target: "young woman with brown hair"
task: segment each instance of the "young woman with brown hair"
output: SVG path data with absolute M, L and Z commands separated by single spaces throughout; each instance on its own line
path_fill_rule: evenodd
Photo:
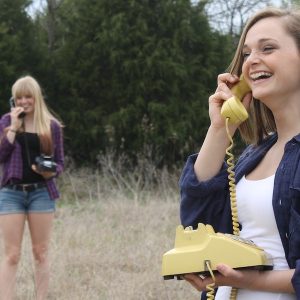
M 239 127 L 242 136 L 249 144 L 238 160 L 235 169 L 236 191 L 238 217 L 241 227 L 240 236 L 251 240 L 271 255 L 274 265 L 274 271 L 235 270 L 224 264 L 217 266 L 216 283 L 218 290 L 215 299 L 229 299 L 231 287 L 238 288 L 237 300 L 254 299 L 258 300 L 277 299 L 283 300 L 300 299 L 300 84 L 300 11 L 296 9 L 290 10 L 267 8 L 257 13 L 248 21 L 242 34 L 229 73 L 219 74 L 217 90 L 209 99 L 209 114 L 211 123 L 203 144 L 198 154 L 190 156 L 183 171 L 180 181 L 181 193 L 181 220 L 184 226 L 197 227 L 198 223 L 212 224 L 214 231 L 232 233 L 232 228 L 229 189 L 225 162 L 225 151 L 229 144 L 225 126 L 225 121 L 220 112 L 223 103 L 232 96 L 231 87 L 237 83 L 242 73 L 252 92 L 244 96 L 243 103 L 250 116 L 244 123 L 229 126 L 232 137 Z M 184 278 L 200 291 L 205 291 L 208 284 L 213 280 L 209 277 L 203 278 L 190 273 Z

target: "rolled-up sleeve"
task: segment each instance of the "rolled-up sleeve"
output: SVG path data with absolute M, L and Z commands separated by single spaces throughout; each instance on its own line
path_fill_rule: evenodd
M 7 114 L 3 116 L 0 121 L 0 163 L 2 163 L 6 162 L 9 158 L 12 152 L 15 147 L 15 143 L 10 143 L 7 138 L 5 128 L 9 126 L 10 122 L 10 118 L 8 114 Z
M 198 154 L 194 154 L 189 157 L 184 168 L 181 176 L 179 182 L 181 198 L 180 211 L 180 215 L 181 221 L 184 226 L 190 226 L 197 227 L 198 222 L 205 223 L 209 223 L 213 225 L 213 220 L 217 218 L 223 211 L 228 193 L 228 184 L 226 166 L 225 162 L 219 173 L 208 181 L 199 181 L 194 171 L 194 165 Z
M 298 300 L 299 298 L 300 300 L 300 260 L 299 258 L 296 262 L 296 268 L 294 274 L 292 278 L 292 284 L 296 294 Z
M 5 136 L 2 140 L 1 138 L 0 147 L 0 163 L 3 163 L 7 161 L 10 156 L 12 152 L 15 147 L 15 144 L 11 144 Z
M 57 177 L 63 171 L 64 167 L 64 155 L 63 138 L 62 129 L 59 124 L 53 121 L 52 125 L 52 129 L 54 142 L 54 159 L 57 164 Z
M 57 164 L 56 177 L 63 171 L 64 167 L 64 157 L 63 138 L 62 129 L 60 125 L 56 122 L 52 120 L 51 127 L 53 140 L 54 150 L 54 160 Z M 58 199 L 59 197 L 59 193 L 56 185 L 55 178 L 51 177 L 48 181 L 47 179 L 47 186 L 51 199 Z

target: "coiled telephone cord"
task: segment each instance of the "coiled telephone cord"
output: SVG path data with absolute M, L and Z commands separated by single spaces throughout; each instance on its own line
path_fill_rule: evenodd
M 230 198 L 231 206 L 232 218 L 233 234 L 235 235 L 239 235 L 240 233 L 238 218 L 237 205 L 236 195 L 235 174 L 233 170 L 235 165 L 234 164 L 234 155 L 230 152 L 233 147 L 234 143 L 229 131 L 229 125 L 228 127 L 229 119 L 230 118 L 226 118 L 226 130 L 228 138 L 230 142 L 230 144 L 226 150 L 226 153 L 229 158 L 228 157 L 227 162 L 228 168 L 227 168 L 229 183 Z M 233 287 L 231 290 L 230 299 L 231 300 L 235 300 L 237 297 L 238 289 Z
M 206 261 L 206 266 L 213 280 L 213 283 L 210 284 L 206 286 L 207 290 L 208 290 L 207 294 L 207 298 L 208 300 L 212 300 L 216 298 L 214 297 L 215 281 L 215 277 L 208 261 Z
M 234 163 L 234 155 L 230 152 L 233 147 L 234 143 L 229 131 L 228 123 L 230 118 L 226 118 L 226 130 L 228 138 L 230 142 L 230 144 L 226 150 L 226 153 L 229 158 L 228 157 L 227 162 L 228 168 L 227 168 L 229 183 L 230 199 L 231 205 L 232 217 L 233 233 L 234 235 L 238 235 L 240 234 L 238 218 L 237 206 L 236 195 L 235 174 L 233 170 L 235 166 Z
M 227 162 L 228 167 L 227 168 L 229 182 L 229 186 L 230 198 L 232 215 L 233 235 L 239 235 L 240 233 L 239 227 L 237 207 L 236 192 L 235 178 L 235 174 L 233 170 L 235 165 L 234 164 L 234 156 L 231 152 L 234 144 L 231 135 L 230 135 L 228 123 L 229 123 L 229 118 L 226 118 L 226 131 L 230 144 L 226 150 L 226 153 L 228 157 Z M 214 282 L 206 286 L 207 290 L 208 290 L 207 297 L 208 300 L 213 300 L 214 298 L 215 278 L 213 273 L 208 262 L 206 262 L 206 265 Z M 238 289 L 233 287 L 231 290 L 230 300 L 236 300 L 238 291 Z

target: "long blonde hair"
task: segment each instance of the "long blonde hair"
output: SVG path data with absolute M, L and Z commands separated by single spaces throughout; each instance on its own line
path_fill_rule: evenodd
M 52 154 L 53 150 L 51 130 L 51 121 L 55 121 L 62 127 L 61 123 L 49 110 L 45 102 L 40 85 L 33 77 L 29 76 L 25 76 L 20 78 L 13 84 L 12 89 L 12 95 L 14 99 L 19 98 L 23 96 L 32 96 L 34 99 L 34 115 L 33 120 L 34 124 L 34 128 L 37 133 L 40 137 L 41 149 L 44 154 Z
M 240 38 L 238 46 L 233 59 L 229 67 L 229 72 L 230 72 L 239 76 L 242 72 L 243 59 L 242 52 L 246 36 L 250 28 L 259 21 L 263 19 L 272 17 L 283 19 L 283 24 L 287 32 L 295 41 L 300 52 L 300 12 L 299 8 L 287 9 L 281 9 L 273 7 L 268 7 L 258 12 L 250 18 L 245 26 Z M 277 131 L 273 114 L 269 108 L 257 99 L 253 98 L 250 109 L 250 118 L 242 124 L 239 128 L 242 138 L 249 143 L 258 144 L 269 134 Z

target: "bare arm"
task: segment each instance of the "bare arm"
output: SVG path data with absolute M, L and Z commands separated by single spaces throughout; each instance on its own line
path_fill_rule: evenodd
M 195 163 L 194 168 L 196 174 L 199 181 L 204 181 L 209 179 L 216 175 L 220 170 L 224 161 L 225 153 L 227 147 L 228 147 L 229 143 L 225 128 L 215 128 L 210 126 Z
M 204 181 L 209 179 L 216 175 L 220 170 L 224 160 L 226 148 L 228 147 L 229 143 L 226 131 L 224 118 L 222 117 L 220 113 L 223 102 L 232 96 L 232 93 L 230 89 L 232 85 L 238 82 L 238 77 L 227 73 L 218 76 L 218 86 L 215 93 L 209 97 L 209 113 L 211 124 L 208 130 L 206 137 L 197 157 L 194 167 L 196 175 L 199 181 Z M 231 136 L 233 136 L 238 126 L 236 125 L 230 125 L 229 129 Z M 251 96 L 247 95 L 244 100 L 245 106 L 248 107 L 251 100 Z
M 291 270 L 286 270 L 268 271 L 264 273 L 260 272 L 259 276 L 255 277 L 254 282 L 252 289 L 273 292 L 277 293 L 275 292 L 291 293 L 295 293 L 291 280 L 293 275 L 295 271 L 294 269 L 289 269 Z

